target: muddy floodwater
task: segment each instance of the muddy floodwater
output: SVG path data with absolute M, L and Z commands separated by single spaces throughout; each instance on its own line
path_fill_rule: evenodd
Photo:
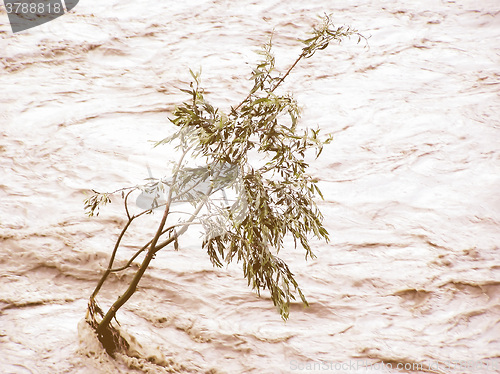
M 496 0 L 347 1 L 327 0 L 253 1 L 82 1 L 69 13 L 41 26 L 12 35 L 4 7 L 0 9 L 0 373 L 271 373 L 500 373 L 500 2 Z M 289 264 L 311 305 L 308 309 L 294 302 L 288 322 L 283 322 L 265 291 L 259 298 L 247 285 L 238 264 L 213 269 L 196 228 L 180 239 L 180 249 L 166 248 L 158 253 L 134 297 L 117 314 L 123 329 L 134 337 L 138 358 L 107 357 L 84 322 L 87 301 L 105 267 L 125 218 L 119 197 L 96 217 L 86 217 L 82 203 L 90 189 L 105 191 L 145 182 L 150 173 L 157 178 L 166 174 L 171 148 L 152 148 L 152 141 L 164 138 L 175 130 L 167 119 L 176 105 L 189 98 L 178 89 L 189 87 L 189 68 L 201 71 L 208 101 L 226 110 L 242 101 L 251 87 L 250 74 L 259 57 L 254 53 L 273 33 L 277 69 L 284 72 L 300 52 L 302 39 L 323 13 L 330 14 L 337 25 L 351 25 L 368 38 L 368 45 L 355 39 L 331 46 L 300 64 L 280 89 L 294 94 L 302 109 L 301 125 L 333 134 L 333 140 L 310 166 L 310 173 L 318 179 L 325 198 L 319 202 L 331 242 L 311 241 L 317 258 L 305 262 L 304 251 L 288 241 L 281 257 Z M 116 260 L 122 264 L 153 232 L 158 213 L 135 225 Z M 102 307 L 108 307 L 123 291 L 131 272 L 111 278 L 98 297 Z

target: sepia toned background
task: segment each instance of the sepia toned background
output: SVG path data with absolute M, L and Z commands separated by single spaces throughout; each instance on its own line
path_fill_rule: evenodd
M 112 1 L 82 1 L 71 12 L 47 24 L 13 35 L 4 8 L 0 8 L 0 366 L 2 373 L 275 373 L 308 372 L 306 364 L 360 360 L 369 365 L 386 363 L 371 372 L 396 373 L 386 364 L 438 362 L 427 372 L 466 373 L 471 371 L 444 367 L 448 361 L 473 360 L 500 366 L 500 41 L 500 4 L 496 1 L 295 1 Z M 318 178 L 326 200 L 319 202 L 332 240 L 328 243 L 312 242 L 317 259 L 304 261 L 304 252 L 290 243 L 282 258 L 288 262 L 311 305 L 293 304 L 289 321 L 283 323 L 266 293 L 260 298 L 249 289 L 238 265 L 213 270 L 195 229 L 180 240 L 180 250 L 166 249 L 158 254 L 135 295 L 117 315 L 122 327 L 135 337 L 143 355 L 158 358 L 158 365 L 141 359 L 111 359 L 102 353 L 83 322 L 87 300 L 105 266 L 124 217 L 119 199 L 93 219 L 84 215 L 83 201 L 89 189 L 104 191 L 144 182 L 150 167 L 154 177 L 166 174 L 171 149 L 153 148 L 151 141 L 163 139 L 174 130 L 167 119 L 174 106 L 187 98 L 179 89 L 190 85 L 189 69 L 203 68 L 202 81 L 211 104 L 227 109 L 243 100 L 252 82 L 247 80 L 258 57 L 254 52 L 273 34 L 278 69 L 284 72 L 300 52 L 302 39 L 323 13 L 332 14 L 335 23 L 350 25 L 369 38 L 368 44 L 354 40 L 331 46 L 300 64 L 281 89 L 294 94 L 302 108 L 302 127 L 318 127 L 335 137 L 318 160 L 311 162 L 311 173 Z M 154 231 L 155 214 L 136 227 L 117 259 L 121 262 Z M 99 299 L 104 308 L 116 299 L 130 275 L 112 280 Z M 330 372 L 367 372 L 363 369 Z

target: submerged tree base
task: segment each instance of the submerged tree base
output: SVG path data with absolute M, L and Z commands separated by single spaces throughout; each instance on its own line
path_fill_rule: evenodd
M 96 318 L 87 313 L 87 316 L 78 323 L 78 332 L 80 339 L 80 352 L 86 356 L 96 357 L 98 361 L 111 359 L 121 365 L 125 365 L 131 369 L 151 369 L 152 372 L 157 372 L 158 368 L 166 369 L 166 372 L 179 373 L 191 372 L 181 363 L 176 361 L 173 357 L 167 358 L 160 348 L 149 344 L 144 345 L 135 337 L 119 326 L 110 325 L 104 333 L 98 333 L 97 322 Z
M 101 309 L 95 300 L 91 299 L 88 305 L 88 310 L 86 318 L 86 321 L 95 332 L 98 339 L 101 343 L 108 354 L 113 358 L 117 352 L 129 355 L 130 344 L 122 335 L 119 329 L 115 328 L 112 323 L 105 325 L 101 324 L 98 320 L 97 314 L 102 318 L 104 315 Z

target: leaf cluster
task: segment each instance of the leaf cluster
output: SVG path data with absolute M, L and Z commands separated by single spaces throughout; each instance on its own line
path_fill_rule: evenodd
M 290 301 L 294 299 L 294 289 L 306 305 L 306 300 L 288 266 L 278 256 L 284 245 L 284 237 L 289 235 L 305 249 L 305 257 L 315 257 L 308 242 L 311 236 L 328 241 L 328 234 L 323 224 L 323 217 L 316 204 L 315 199 L 317 195 L 322 196 L 316 180 L 307 174 L 306 154 L 313 149 L 319 157 L 325 144 L 332 139 L 320 137 L 320 130 L 298 130 L 300 111 L 292 95 L 275 93 L 277 88 L 295 65 L 302 58 L 309 58 L 318 50 L 324 49 L 333 40 L 340 40 L 356 32 L 347 28 L 334 28 L 327 16 L 322 26 L 314 30 L 312 37 L 304 41 L 306 45 L 298 59 L 284 75 L 276 73 L 271 41 L 265 45 L 260 53 L 263 59 L 257 65 L 252 74 L 253 86 L 248 96 L 236 107 L 225 113 L 208 102 L 200 85 L 200 74 L 191 71 L 194 81 L 186 92 L 191 99 L 175 109 L 171 122 L 180 128 L 175 135 L 162 141 L 157 144 L 170 143 L 177 140 L 181 149 L 192 148 L 192 157 L 205 159 L 212 175 L 220 175 L 223 167 L 231 167 L 238 172 L 237 185 L 234 177 L 224 185 L 234 187 L 237 193 L 239 209 L 219 210 L 219 215 L 206 217 L 203 221 L 206 233 L 203 245 L 215 267 L 235 261 L 242 263 L 243 273 L 251 287 L 258 292 L 268 288 L 272 299 L 284 319 L 288 318 Z M 212 178 L 213 183 L 220 183 L 220 178 Z
M 111 202 L 110 193 L 100 193 L 94 190 L 92 190 L 94 194 L 84 200 L 84 207 L 86 214 L 90 217 L 99 215 L 99 210 L 100 206 L 103 206 Z

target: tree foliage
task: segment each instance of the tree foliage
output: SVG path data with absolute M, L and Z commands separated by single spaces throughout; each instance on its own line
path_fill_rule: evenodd
M 245 99 L 225 113 L 206 100 L 199 73 L 191 72 L 193 81 L 188 89 L 183 89 L 189 99 L 175 109 L 169 121 L 178 128 L 174 134 L 158 142 L 156 146 L 175 147 L 180 155 L 169 176 L 158 180 L 151 178 L 146 185 L 120 189 L 114 192 L 122 195 L 128 221 L 118 237 L 107 269 L 90 299 L 87 319 L 109 352 L 126 345 L 111 324 L 116 312 L 134 293 L 138 283 L 156 253 L 171 243 L 177 249 L 179 239 L 192 224 L 201 224 L 206 231 L 202 245 L 214 266 L 220 267 L 234 261 L 241 263 L 244 276 L 251 287 L 259 293 L 266 288 L 283 319 L 288 319 L 290 302 L 298 295 L 306 306 L 307 302 L 287 264 L 277 256 L 284 248 L 284 238 L 288 235 L 305 250 L 305 259 L 315 257 L 308 242 L 311 236 L 328 241 L 328 234 L 323 224 L 323 217 L 315 202 L 317 196 L 322 197 L 317 181 L 308 174 L 306 157 L 311 149 L 318 158 L 330 137 L 321 137 L 319 129 L 298 129 L 298 122 L 300 115 L 297 103 L 291 95 L 277 93 L 277 89 L 301 59 L 309 58 L 333 42 L 355 35 L 361 38 L 357 31 L 346 27 L 335 27 L 326 15 L 321 25 L 313 30 L 311 37 L 303 41 L 305 46 L 297 59 L 283 75 L 276 71 L 271 39 L 259 52 L 262 59 L 252 72 L 253 85 Z M 153 238 L 136 252 L 127 263 L 119 267 L 113 268 L 114 259 L 125 233 L 134 220 L 160 207 L 165 210 Z M 105 315 L 94 299 L 108 275 L 113 272 L 124 271 L 143 253 L 144 258 L 125 294 L 119 298 Z M 128 203 L 129 195 L 138 188 L 153 198 L 151 206 L 137 214 L 131 214 Z M 193 207 L 186 219 L 167 225 L 171 204 L 183 201 L 191 203 Z M 98 214 L 100 205 L 110 202 L 111 193 L 95 193 L 84 202 L 88 215 Z M 232 204 L 221 204 L 213 195 L 219 190 L 232 190 L 235 197 Z M 188 160 L 203 160 L 204 167 L 188 167 Z

